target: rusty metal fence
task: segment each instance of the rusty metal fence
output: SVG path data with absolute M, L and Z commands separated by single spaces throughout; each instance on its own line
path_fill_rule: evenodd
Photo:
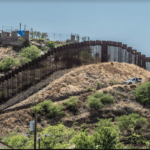
M 91 64 L 101 62 L 115 61 L 120 62 L 124 62 L 136 64 L 136 58 L 137 60 L 137 65 L 146 69 L 150 69 L 150 58 L 146 57 L 138 52 L 137 52 L 130 47 L 127 48 L 127 45 L 121 43 L 121 42 L 104 41 L 100 41 L 96 40 L 98 41 L 85 41 L 80 43 L 76 43 L 58 47 L 53 49 L 49 51 L 44 55 L 35 59 L 30 62 L 18 67 L 17 69 L 11 71 L 11 72 L 0 77 L 0 104 L 4 103 L 5 102 L 16 95 L 17 94 L 27 89 L 36 83 L 40 81 L 50 74 L 52 72 L 62 69 L 72 68 L 72 67 Z

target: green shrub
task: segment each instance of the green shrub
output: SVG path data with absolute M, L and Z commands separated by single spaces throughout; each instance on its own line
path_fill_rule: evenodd
M 117 81 L 110 80 L 110 84 L 113 85 L 120 83 Z
M 119 143 L 118 133 L 114 130 L 108 127 L 103 127 L 98 131 L 100 132 L 95 132 L 93 135 L 89 136 L 88 137 L 88 133 L 86 129 L 84 132 L 79 132 L 81 133 L 77 135 L 72 139 L 74 140 L 72 140 L 75 145 L 75 148 L 73 149 L 122 149 L 123 147 L 123 145 L 120 141 Z
M 27 141 L 24 146 L 24 149 L 34 149 L 34 140 L 31 139 Z M 36 145 L 39 146 L 39 144 Z
M 41 38 L 42 39 L 38 39 L 38 42 L 40 42 L 44 43 L 45 40 Z
M 56 47 L 56 43 L 53 41 L 47 41 L 46 44 L 50 49 L 51 47 L 51 49 Z
M 39 113 L 41 115 L 46 115 L 46 116 L 51 118 L 54 117 L 61 117 L 63 116 L 63 112 L 62 110 L 63 106 L 61 105 L 57 105 L 52 102 L 52 101 L 49 100 L 47 101 L 42 102 L 35 106 L 31 107 L 32 111 L 32 115 L 34 113 Z
M 74 122 L 72 125 L 73 127 L 77 125 L 78 123 L 79 122 Z
M 137 101 L 144 105 L 146 105 L 147 102 L 150 102 L 150 91 L 149 93 L 150 89 L 150 82 L 147 82 L 143 84 L 137 87 L 135 87 L 137 88 L 130 93 L 133 93 L 134 94 Z
M 113 103 L 114 100 L 113 97 L 108 94 L 103 95 L 101 98 L 101 102 L 104 104 L 108 104 L 106 103 L 110 104 Z
M 68 149 L 66 146 L 68 146 L 68 148 L 71 143 L 72 145 L 71 140 L 74 136 L 75 136 L 76 132 L 75 130 L 68 128 L 67 127 L 62 124 L 64 123 L 61 123 L 55 126 L 53 126 L 49 125 L 46 129 L 43 130 L 41 135 L 48 134 L 50 134 L 50 137 L 41 137 L 40 147 L 43 149 L 54 149 L 58 148 L 58 146 L 64 147 Z M 68 144 L 69 142 L 69 145 Z
M 13 131 L 12 133 L 9 133 L 9 136 L 4 138 L 2 141 L 15 149 L 24 149 L 24 148 L 26 144 L 29 140 L 29 138 L 24 136 L 25 135 L 15 135 Z
M 40 52 L 41 54 L 41 50 L 36 47 L 35 45 L 31 45 L 30 47 L 25 48 L 21 49 L 21 50 L 18 54 L 23 57 L 25 57 L 31 60 L 32 60 L 41 56 Z
M 112 118 L 106 119 L 102 119 L 96 118 L 98 119 L 98 123 L 96 123 L 94 129 L 93 127 L 94 131 L 98 132 L 102 127 L 110 127 L 116 130 L 118 134 L 119 133 L 120 133 L 119 127 L 118 126 L 113 124 L 112 122 Z
M 96 89 L 92 89 L 93 92 L 96 93 Z
M 102 105 L 101 100 L 100 98 L 96 98 L 92 96 L 89 96 L 88 99 L 88 108 L 92 108 L 96 110 L 98 110 L 98 109 L 103 107 L 103 103 Z
M 32 60 L 25 57 L 20 57 L 19 60 L 21 64 L 22 65 L 27 63 L 31 61 Z
M 50 49 L 45 46 L 42 46 L 40 49 L 45 52 L 46 52 Z
M 95 148 L 97 144 L 99 146 L 95 149 L 123 149 L 124 146 L 123 143 L 119 142 L 119 135 L 115 129 L 109 127 L 105 127 L 103 126 L 98 132 L 94 133 L 92 137 L 94 139 L 92 140 L 95 146 L 93 147 Z
M 41 127 L 37 127 L 37 131 L 40 132 L 42 131 L 42 128 Z
M 87 124 L 83 123 L 81 126 L 81 127 L 84 132 L 87 127 Z
M 115 118 L 115 121 L 116 119 L 118 125 L 121 131 L 122 129 L 123 133 L 125 131 L 127 131 L 131 133 L 132 131 L 133 133 L 136 132 L 138 129 L 138 131 L 142 131 L 143 128 L 145 128 L 143 127 L 147 125 L 147 122 L 146 118 L 142 117 L 138 114 L 133 113 L 131 114 L 127 115 L 129 116 L 124 115 L 120 117 Z
M 88 136 L 88 133 L 86 129 L 84 132 L 80 132 L 80 134 L 78 134 L 72 139 L 74 140 L 72 140 L 75 145 L 75 148 L 73 149 L 93 149 L 94 145 L 95 146 L 93 142 L 93 137 L 92 136 Z
M 20 63 L 16 60 L 14 59 L 16 58 L 10 57 L 6 57 L 5 59 L 4 57 L 4 61 L 0 63 L 0 69 L 1 69 L 5 71 L 9 69 L 14 65 L 14 66 L 18 66 Z
M 91 87 L 87 87 L 87 90 L 88 92 L 91 91 Z
M 103 84 L 101 82 L 97 82 L 97 87 L 99 87 Z
M 76 105 L 78 101 L 78 99 L 74 96 L 73 96 L 68 99 L 70 100 L 65 101 L 64 104 L 65 105 L 67 106 L 67 109 L 72 110 L 77 110 Z
M 101 98 L 103 96 L 103 92 L 96 92 L 92 95 L 96 98 Z
M 6 143 L 7 145 L 10 140 L 12 136 L 13 137 L 15 134 L 16 136 L 15 132 L 9 132 L 7 136 L 3 137 L 2 142 Z

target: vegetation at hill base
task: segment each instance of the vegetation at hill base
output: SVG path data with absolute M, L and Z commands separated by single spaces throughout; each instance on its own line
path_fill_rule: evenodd
M 46 134 L 50 134 L 50 137 L 41 137 L 41 143 L 40 141 L 41 148 L 46 149 L 56 149 L 60 148 L 67 149 L 72 145 L 76 145 L 74 149 L 122 149 L 127 147 L 121 141 L 125 138 L 133 143 L 144 143 L 148 146 L 143 148 L 147 148 L 150 144 L 147 140 L 142 137 L 141 134 L 143 130 L 148 125 L 147 119 L 136 113 L 132 113 L 128 115 L 123 115 L 115 118 L 116 124 L 113 125 L 112 118 L 106 119 L 100 119 L 98 117 L 98 121 L 93 128 L 94 132 L 90 137 L 88 134 L 88 130 L 85 123 L 81 125 L 81 128 L 77 130 L 72 129 L 65 126 L 61 123 L 53 126 L 50 125 L 46 128 L 42 130 L 39 130 L 37 134 L 41 134 L 42 135 Z M 74 109 L 78 101 L 77 97 L 72 96 L 62 104 L 55 105 L 51 100 L 42 102 L 32 107 L 32 116 L 36 112 L 49 118 L 54 117 L 63 117 L 64 115 L 63 111 L 65 108 L 71 111 Z M 16 135 L 11 132 L 8 138 L 3 138 L 3 142 L 4 142 L 16 149 L 21 149 L 34 148 L 33 134 L 30 138 L 20 135 Z M 100 109 L 102 105 L 113 103 L 113 97 L 110 96 L 101 92 L 95 92 L 93 95 L 88 97 L 88 103 L 90 107 L 96 110 Z M 140 94 L 139 87 L 142 91 L 144 88 L 145 95 L 144 99 L 150 95 L 146 95 L 147 89 L 150 84 L 146 83 L 142 85 L 135 89 L 137 96 Z M 126 132 L 128 132 L 128 136 L 124 136 Z M 142 102 L 142 97 L 140 97 Z M 97 102 L 95 105 L 95 101 Z

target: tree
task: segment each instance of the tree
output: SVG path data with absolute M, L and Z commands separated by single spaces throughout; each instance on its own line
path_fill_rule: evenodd
M 29 31 L 30 36 L 32 36 L 32 39 L 34 34 L 32 30 L 30 33 Z
M 93 139 L 95 147 L 97 146 L 96 150 L 97 149 L 118 149 L 118 148 L 120 149 L 121 148 L 122 150 L 123 146 L 123 145 L 120 141 L 119 143 L 119 139 L 118 134 L 116 130 L 110 127 L 102 127 L 99 131 L 93 134 Z
M 55 48 L 56 44 L 54 41 L 47 41 L 46 44 L 49 48 Z
M 38 30 L 37 35 L 37 37 L 40 38 L 41 36 L 41 34 Z
M 137 87 L 136 88 L 136 89 L 132 91 L 132 94 L 134 94 L 137 101 L 141 103 L 141 104 L 146 106 L 147 105 L 150 103 L 150 82 L 147 82 Z
M 43 33 L 41 34 L 42 38 L 47 38 L 48 37 L 47 33 Z
M 73 149 L 122 149 L 123 147 L 123 145 L 120 141 L 119 143 L 119 139 L 118 134 L 116 130 L 110 127 L 104 127 L 103 125 L 99 131 L 94 133 L 93 135 L 89 136 L 88 135 L 87 128 L 84 132 L 80 132 L 80 134 L 75 136 L 73 140 L 72 140 L 75 145 L 75 148 Z
M 84 132 L 80 132 L 80 134 L 76 135 L 73 140 L 74 145 L 75 143 L 75 148 L 73 149 L 93 149 L 95 145 L 94 145 L 93 141 L 93 137 L 91 136 L 92 137 L 88 136 L 88 133 L 87 128 Z
M 36 58 L 41 56 L 41 50 L 36 47 L 35 45 L 31 45 L 30 47 L 25 48 L 21 49 L 21 50 L 18 54 L 23 57 L 25 57 L 31 60 L 32 60 Z
M 37 31 L 34 31 L 33 33 L 35 39 L 35 35 L 37 38 Z

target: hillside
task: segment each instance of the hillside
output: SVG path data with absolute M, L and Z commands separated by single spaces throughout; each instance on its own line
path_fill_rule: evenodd
M 0 62 L 3 62 L 5 58 L 10 57 L 15 58 L 16 61 L 18 61 L 22 58 L 18 53 L 18 52 L 13 49 L 13 46 L 5 46 L 1 45 L 0 50 Z M 31 45 L 34 45 L 38 47 L 43 53 L 44 55 L 45 51 L 43 49 L 48 50 L 49 48 L 47 47 L 46 40 L 43 40 L 42 44 L 43 50 L 42 48 L 41 47 L 41 43 L 42 39 L 41 41 L 37 39 L 30 39 L 29 42 Z M 62 42 L 56 41 L 55 44 L 56 42 L 56 47 L 62 45 L 60 44 L 64 44 L 67 42 Z M 13 64 L 10 68 L 10 69 L 14 69 L 18 67 L 14 65 Z M 4 72 L 2 70 L 0 73 L 0 76 L 4 76 Z M 9 71 L 8 69 L 7 73 Z
M 67 72 L 57 78 L 53 81 L 49 82 L 47 86 L 40 90 L 36 93 L 30 96 L 26 99 L 17 104 L 6 109 L 5 113 L 0 114 L 0 136 L 7 135 L 7 133 L 13 131 L 18 134 L 23 134 L 28 133 L 30 127 L 29 122 L 35 118 L 32 115 L 30 106 L 24 109 L 21 106 L 38 103 L 48 100 L 51 100 L 57 105 L 63 104 L 70 96 L 75 96 L 78 98 L 77 109 L 76 113 L 71 112 L 65 108 L 63 109 L 65 115 L 62 119 L 56 118 L 51 119 L 44 116 L 40 116 L 38 122 L 37 126 L 43 129 L 49 125 L 56 125 L 59 121 L 63 122 L 66 127 L 70 128 L 74 128 L 72 123 L 78 122 L 78 125 L 74 127 L 79 129 L 84 122 L 89 129 L 89 135 L 93 135 L 93 128 L 98 121 L 97 117 L 104 119 L 107 118 L 113 118 L 113 123 L 116 117 L 129 114 L 133 112 L 137 113 L 146 118 L 148 122 L 148 125 L 142 133 L 142 136 L 148 139 L 150 138 L 149 134 L 150 116 L 150 111 L 148 107 L 144 107 L 138 102 L 136 100 L 135 96 L 130 92 L 138 86 L 145 83 L 145 82 L 149 81 L 150 76 L 150 72 L 144 69 L 137 66 L 137 77 L 142 77 L 143 83 L 138 84 L 124 85 L 120 84 L 130 78 L 135 77 L 136 69 L 136 65 L 132 64 L 124 63 L 112 62 L 105 63 L 92 64 L 84 66 L 73 68 Z M 95 92 L 91 91 L 87 92 L 87 87 L 90 87 L 98 92 L 109 93 L 114 99 L 114 104 L 105 105 L 103 108 L 98 111 L 90 111 L 87 106 L 88 96 L 90 96 Z M 101 82 L 102 84 L 98 90 L 97 86 L 97 82 Z M 115 86 L 113 81 L 118 81 Z M 57 71 L 54 75 L 57 76 Z M 126 143 L 129 144 L 128 140 Z M 15 109 L 12 111 L 10 110 Z

